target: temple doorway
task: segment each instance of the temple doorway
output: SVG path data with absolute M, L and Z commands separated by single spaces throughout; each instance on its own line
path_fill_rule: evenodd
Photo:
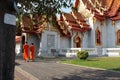
M 80 48 L 81 46 L 81 38 L 78 36 L 75 37 L 74 46 L 76 48 Z

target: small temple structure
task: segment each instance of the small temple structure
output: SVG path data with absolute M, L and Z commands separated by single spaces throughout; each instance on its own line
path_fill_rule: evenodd
M 73 51 L 78 50 L 85 50 L 89 51 L 90 54 L 95 55 L 102 56 L 106 55 L 111 56 L 120 56 L 119 52 L 120 52 L 120 7 L 120 0 L 75 0 L 72 8 L 70 13 L 62 12 L 61 11 L 60 18 L 55 18 L 56 22 L 55 21 L 56 25 L 54 25 L 51 23 L 45 22 L 42 24 L 34 24 L 31 19 L 30 17 L 23 16 L 22 19 L 21 28 L 22 26 L 22 40 L 21 38 L 22 44 L 26 41 L 28 41 L 29 45 L 32 41 L 36 46 L 36 55 L 41 56 L 49 56 L 54 55 L 56 54 L 51 54 L 55 52 L 62 55 L 62 54 L 65 55 L 67 54 L 74 55 L 75 52 Z M 39 22 L 40 20 L 41 19 L 45 20 L 37 15 L 36 14 L 33 18 L 35 22 L 36 21 Z

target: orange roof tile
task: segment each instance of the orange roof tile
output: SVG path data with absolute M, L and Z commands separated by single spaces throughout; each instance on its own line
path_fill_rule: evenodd
M 105 6 L 107 11 L 110 9 L 114 0 L 105 0 Z
M 80 2 L 79 0 L 75 0 L 74 3 L 74 7 L 77 8 Z
M 71 27 L 71 30 L 80 31 L 81 32 L 85 32 L 85 30 L 80 28 L 75 27 Z
M 94 15 L 94 17 L 101 21 L 105 20 L 107 18 L 101 17 L 103 16 Z
M 108 13 L 109 16 L 112 17 L 110 16 L 115 16 L 116 15 L 118 10 L 120 7 L 120 0 L 114 0 L 113 5 L 112 4 L 111 9 Z
M 78 23 L 80 27 L 84 29 L 89 30 L 91 29 L 84 19 L 83 18 L 80 13 L 76 12 L 72 12 L 73 17 L 75 18 L 77 23 Z
M 116 20 L 120 20 L 120 11 L 115 17 L 111 18 L 111 20 L 116 21 Z
M 79 27 L 80 29 L 80 25 L 76 23 L 72 23 L 70 21 L 68 26 L 75 27 Z
M 120 10 L 120 0 L 79 0 L 83 2 L 83 3 L 89 11 L 93 13 L 96 18 L 100 20 L 105 20 L 105 18 L 109 18 L 117 16 L 116 13 L 117 15 L 119 8 Z M 94 14 L 97 12 L 98 15 Z M 103 19 L 101 18 L 104 17 Z
M 85 21 L 80 13 L 76 12 L 72 12 L 75 17 L 74 18 L 81 22 L 85 22 Z
M 22 20 L 23 26 L 20 28 L 22 28 L 22 32 L 29 33 L 34 33 L 38 34 L 39 33 L 43 30 L 45 26 L 44 27 L 42 23 L 42 25 L 38 24 L 35 24 L 35 26 L 29 16 L 22 15 L 24 16 L 22 16 Z M 35 18 L 39 21 L 38 17 L 37 16 L 39 15 L 35 15 L 35 17 L 33 18 Z
M 70 28 L 71 27 L 71 30 L 77 30 L 77 31 L 83 32 L 91 29 L 90 28 L 89 25 L 88 25 L 85 23 L 85 21 L 79 13 L 75 13 L 76 16 L 76 18 L 73 16 L 72 11 L 71 14 L 68 13 L 63 13 L 62 17 L 63 17 L 63 21 L 60 20 L 59 22 L 59 25 L 61 23 L 61 27 L 63 24 L 66 25 L 67 28 Z M 78 24 L 76 21 L 81 21 L 81 24 Z M 63 29 L 63 27 L 61 29 Z M 61 22 L 60 21 L 61 21 Z M 84 28 L 83 28 L 84 27 Z
M 72 21 L 75 22 L 76 21 L 73 16 L 68 13 L 63 13 L 63 14 L 65 18 L 64 20 L 68 21 Z

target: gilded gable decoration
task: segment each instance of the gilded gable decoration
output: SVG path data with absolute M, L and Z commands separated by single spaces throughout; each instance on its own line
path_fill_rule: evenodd
M 115 25 L 115 21 L 112 21 L 112 25 L 114 26 Z

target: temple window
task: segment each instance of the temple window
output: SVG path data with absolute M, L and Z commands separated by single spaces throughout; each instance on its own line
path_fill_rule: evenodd
M 95 35 L 96 39 L 95 37 L 96 41 L 96 45 L 98 46 L 101 45 L 101 31 L 100 33 L 99 29 L 96 29 L 96 34 L 95 32 L 96 37 Z
M 80 48 L 81 46 L 81 39 L 77 34 L 74 39 L 74 47 L 76 48 Z
M 118 30 L 117 33 L 117 45 L 120 45 L 120 30 Z

